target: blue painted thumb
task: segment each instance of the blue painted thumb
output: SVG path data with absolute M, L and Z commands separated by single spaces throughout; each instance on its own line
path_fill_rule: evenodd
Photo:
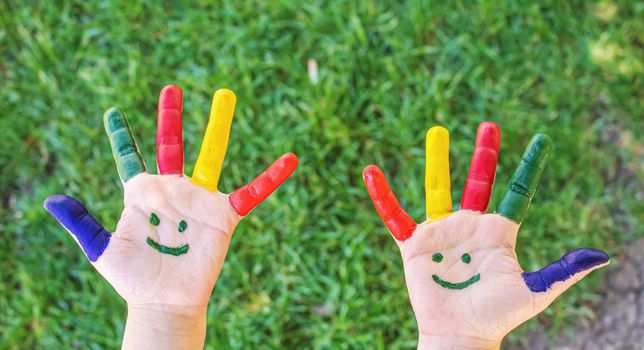
M 111 234 L 102 227 L 97 221 L 88 211 L 84 205 L 72 197 L 58 194 L 50 196 L 45 200 L 44 205 L 45 209 L 62 225 L 72 234 L 74 235 L 90 261 L 94 262 L 99 258 L 107 247 L 111 238 Z
M 609 261 L 609 256 L 604 252 L 600 250 L 591 248 L 580 248 L 567 253 L 559 260 L 550 264 L 539 270 L 534 272 L 524 272 L 522 275 L 525 282 L 529 289 L 533 292 L 546 292 L 554 283 L 564 281 L 576 274 L 590 269 L 594 267 L 605 263 Z

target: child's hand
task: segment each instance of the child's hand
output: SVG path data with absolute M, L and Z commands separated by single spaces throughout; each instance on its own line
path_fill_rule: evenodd
M 157 140 L 157 163 L 160 176 L 148 174 L 124 114 L 114 107 L 105 113 L 104 122 L 125 192 L 124 201 L 125 206 L 115 232 L 109 233 L 91 216 L 83 204 L 68 195 L 53 195 L 46 200 L 45 207 L 75 238 L 94 266 L 128 303 L 129 319 L 136 317 L 136 323 L 162 328 L 167 314 L 177 315 L 181 318 L 196 315 L 205 320 L 205 313 L 212 290 L 222 267 L 233 232 L 240 219 L 267 197 L 290 176 L 297 166 L 297 158 L 291 153 L 282 156 L 252 182 L 229 195 L 219 192 L 217 188 L 220 171 L 226 151 L 236 97 L 231 90 L 219 90 L 214 94 L 210 120 L 192 178 L 183 174 L 183 154 L 181 121 L 182 93 L 177 86 L 167 86 L 162 90 L 159 102 Z M 186 332 L 206 326 L 197 321 L 191 322 Z M 185 323 L 175 322 L 169 331 L 180 332 Z M 131 338 L 133 347 L 151 343 L 137 343 Z M 182 346 L 166 342 L 165 346 Z
M 380 169 L 373 165 L 367 167 L 363 175 L 367 188 L 377 210 L 399 246 L 403 260 L 409 295 L 417 320 L 420 335 L 419 348 L 427 349 L 468 348 L 498 348 L 504 336 L 514 328 L 543 310 L 559 295 L 593 270 L 608 264 L 609 258 L 603 251 L 587 248 L 577 249 L 565 255 L 559 260 L 535 272 L 523 272 L 517 260 L 515 245 L 519 227 L 534 193 L 547 159 L 551 144 L 547 136 L 539 134 L 532 139 L 495 214 L 485 214 L 494 180 L 501 133 L 495 123 L 485 122 L 479 127 L 474 154 L 459 211 L 452 213 L 449 166 L 449 134 L 445 128 L 433 127 L 427 132 L 426 181 L 427 221 L 417 225 L 399 205 Z

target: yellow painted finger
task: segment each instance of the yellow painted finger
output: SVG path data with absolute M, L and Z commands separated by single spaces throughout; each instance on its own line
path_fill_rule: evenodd
M 193 173 L 191 181 L 196 184 L 206 188 L 212 191 L 217 191 L 222 166 L 226 153 L 236 100 L 236 96 L 231 90 L 225 89 L 220 89 L 215 92 L 213 97 L 210 116 L 206 131 Z
M 452 203 L 450 189 L 449 148 L 449 131 L 443 127 L 436 126 L 429 129 L 426 136 L 426 170 L 425 179 L 426 199 L 427 217 L 433 220 L 437 220 L 450 214 L 452 209 Z

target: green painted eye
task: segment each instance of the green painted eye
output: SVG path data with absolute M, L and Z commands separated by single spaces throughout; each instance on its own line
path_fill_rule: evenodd
M 461 259 L 464 263 L 469 264 L 471 261 L 471 256 L 467 253 L 466 253 L 461 256 Z
M 433 261 L 438 263 L 442 261 L 443 257 L 444 256 L 440 253 L 435 253 L 432 255 L 432 259 Z
M 152 213 L 149 220 L 152 225 L 157 226 L 160 224 L 160 220 L 156 214 L 154 213 Z
M 184 232 L 187 228 L 188 225 L 187 224 L 184 220 L 182 220 L 179 222 L 178 231 L 180 232 Z

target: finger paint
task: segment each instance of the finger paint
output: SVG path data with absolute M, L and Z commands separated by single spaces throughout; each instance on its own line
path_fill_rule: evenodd
M 229 202 L 238 215 L 242 216 L 246 215 L 263 201 L 289 177 L 295 170 L 298 164 L 298 158 L 292 153 L 286 153 L 278 159 L 266 170 L 249 183 L 233 192 L 229 197 Z
M 594 267 L 605 263 L 609 261 L 609 256 L 604 252 L 600 250 L 591 248 L 582 248 L 571 251 L 557 261 L 552 263 L 537 271 L 533 272 L 523 272 L 522 276 L 527 287 L 533 292 L 546 292 L 554 283 L 564 281 L 576 274 Z
M 416 224 L 403 208 L 401 208 L 395 196 L 391 190 L 383 173 L 376 165 L 368 165 L 363 172 L 363 179 L 373 203 L 380 217 L 396 240 L 403 241 L 411 237 L 416 228 Z
M 130 128 L 129 124 L 125 115 L 119 108 L 112 107 L 105 112 L 103 117 L 104 123 L 104 127 L 108 136 L 112 149 L 113 157 L 115 161 L 120 178 L 122 182 L 126 182 L 130 179 L 138 174 L 146 171 L 146 167 Z
M 154 213 L 153 212 L 150 216 L 149 221 L 152 225 L 157 226 L 160 224 L 160 220 L 156 214 Z
M 217 191 L 221 170 L 226 153 L 236 100 L 236 96 L 231 90 L 225 89 L 220 89 L 214 92 L 209 120 L 198 158 L 190 181 L 211 191 Z
M 153 248 L 161 253 L 176 256 L 182 255 L 187 253 L 189 249 L 189 245 L 185 244 L 179 247 L 169 247 L 159 244 L 151 238 L 149 236 L 146 240 L 147 244 Z
M 427 217 L 436 220 L 444 217 L 450 214 L 452 210 L 452 203 L 450 189 L 449 148 L 449 132 L 444 127 L 436 126 L 429 129 L 426 135 L 426 163 L 425 182 Z
M 491 194 L 496 172 L 500 142 L 500 128 L 495 123 L 489 122 L 480 123 L 477 133 L 474 151 L 460 206 L 461 209 L 470 210 L 481 212 L 486 212 Z
M 159 174 L 163 175 L 170 174 L 176 174 L 183 175 L 184 160 L 182 134 L 182 91 L 178 86 L 172 85 L 168 85 L 161 90 L 158 105 L 157 132 L 156 140 L 157 154 L 157 163 Z
M 532 139 L 527 147 L 522 159 L 511 179 L 507 189 L 497 208 L 497 212 L 501 215 L 510 219 L 520 224 L 525 216 L 530 203 L 535 193 L 539 180 L 547 162 L 552 143 L 549 137 L 543 134 L 537 134 Z
M 98 222 L 88 211 L 84 205 L 72 197 L 64 195 L 52 195 L 46 199 L 44 206 L 47 211 L 76 238 L 85 254 L 91 262 L 94 262 L 100 257 L 107 247 L 111 238 L 111 234 L 102 227 Z
M 444 288 L 456 290 L 460 290 L 465 288 L 479 281 L 480 279 L 480 274 L 477 274 L 465 281 L 457 283 L 452 283 L 444 280 L 437 276 L 438 275 L 433 274 L 432 279 L 438 284 Z
M 178 227 L 178 231 L 181 233 L 182 233 L 186 230 L 188 226 L 186 222 L 187 221 L 181 220 L 179 223 Z

